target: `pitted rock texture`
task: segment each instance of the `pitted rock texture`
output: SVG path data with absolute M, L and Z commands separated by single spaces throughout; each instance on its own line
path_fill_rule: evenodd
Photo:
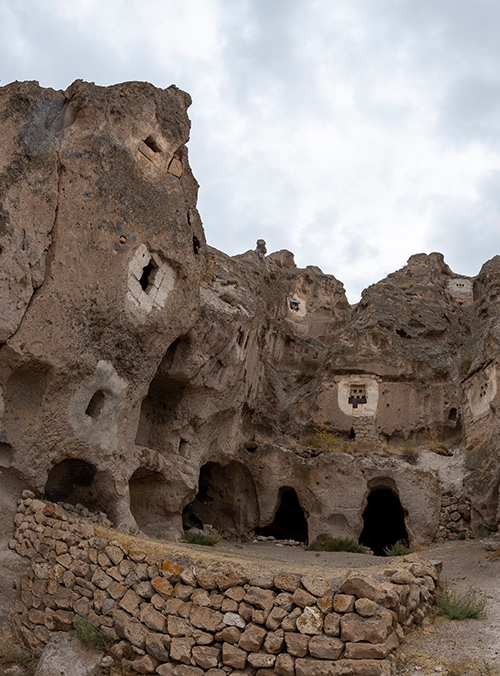
M 189 96 L 174 86 L 162 90 L 138 81 L 103 88 L 78 80 L 64 92 L 42 89 L 36 82 L 14 83 L 0 89 L 0 199 L 0 465 L 5 483 L 17 481 L 40 496 L 105 511 L 115 526 L 176 538 L 187 528 L 212 527 L 227 536 L 262 536 L 304 542 L 320 537 L 347 537 L 381 549 L 392 539 L 406 539 L 415 544 L 479 533 L 484 526 L 495 529 L 498 523 L 498 372 L 500 256 L 493 257 L 474 280 L 454 273 L 439 253 L 413 255 L 405 267 L 366 289 L 358 305 L 348 304 L 341 282 L 312 266 L 298 270 L 289 251 L 267 254 L 260 240 L 257 249 L 232 258 L 207 246 L 196 205 L 197 185 L 188 164 Z M 423 447 L 437 454 L 447 472 L 446 487 L 437 470 L 419 456 Z M 391 533 L 382 533 L 387 511 L 399 515 Z M 460 495 L 460 510 L 447 510 L 448 495 Z M 450 479 L 454 456 L 461 458 L 461 472 Z

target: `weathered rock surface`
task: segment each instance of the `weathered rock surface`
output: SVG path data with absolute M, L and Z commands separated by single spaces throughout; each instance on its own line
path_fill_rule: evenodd
M 136 81 L 105 88 L 78 81 L 64 92 L 42 89 L 36 82 L 14 83 L 0 89 L 0 466 L 5 478 L 50 499 L 105 511 L 114 525 L 178 538 L 184 528 L 209 525 L 229 536 L 255 534 L 302 542 L 320 537 L 349 537 L 381 550 L 387 537 L 427 543 L 435 537 L 458 538 L 498 524 L 498 376 L 500 257 L 493 257 L 474 279 L 454 274 L 438 253 L 413 255 L 405 267 L 368 288 L 357 305 L 349 306 L 341 282 L 313 266 L 298 270 L 289 251 L 265 254 L 263 245 L 233 258 L 207 246 L 196 206 L 197 186 L 187 159 L 190 96 L 173 86 L 163 90 Z M 96 584 L 128 612 L 151 592 L 159 608 L 175 595 L 168 577 L 125 598 L 118 561 Z M 327 587 L 321 581 L 300 592 L 302 608 L 321 594 L 324 613 L 332 609 Z M 389 537 L 373 524 L 384 510 L 397 511 L 399 521 Z M 272 602 L 265 600 L 242 621 L 264 624 Z M 231 599 L 219 615 L 228 617 L 247 601 Z M 228 641 L 224 659 L 240 663 L 236 645 Z M 146 624 L 154 633 L 162 622 L 151 611 Z M 293 582 L 275 587 L 284 593 L 295 594 Z M 269 630 L 281 620 L 276 613 L 269 620 Z

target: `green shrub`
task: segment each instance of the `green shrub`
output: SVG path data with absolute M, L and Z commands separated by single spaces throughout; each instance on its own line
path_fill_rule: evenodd
M 73 622 L 74 631 L 76 636 L 83 645 L 96 649 L 102 649 L 112 641 L 111 637 L 104 632 L 101 628 L 92 624 L 87 615 L 78 615 Z
M 343 551 L 347 552 L 364 553 L 366 552 L 366 548 L 353 540 L 348 538 L 331 538 L 333 539 L 320 540 L 315 540 L 305 549 L 309 551 L 321 551 L 338 552 Z
M 216 535 L 207 535 L 191 532 L 184 532 L 184 540 L 189 543 L 207 546 L 214 546 L 220 541 L 220 537 Z
M 436 605 L 440 613 L 450 619 L 462 620 L 469 619 L 479 619 L 483 617 L 486 603 L 486 596 L 473 589 L 471 589 L 461 595 L 454 591 L 449 586 L 445 586 L 443 593 L 436 598 Z
M 411 550 L 409 546 L 407 541 L 403 540 L 399 540 L 391 546 L 384 547 L 384 554 L 387 556 L 402 556 L 411 553 Z

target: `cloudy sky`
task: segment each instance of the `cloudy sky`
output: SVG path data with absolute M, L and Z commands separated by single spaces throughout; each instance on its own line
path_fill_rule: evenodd
M 106 85 L 128 80 L 146 80 L 162 88 L 174 83 L 192 95 L 190 161 L 200 185 L 199 208 L 210 244 L 232 255 L 255 247 L 256 238 L 265 238 L 269 251 L 286 248 L 294 252 L 298 266 L 316 265 L 343 281 L 351 302 L 356 302 L 362 289 L 403 265 L 412 253 L 441 251 L 454 272 L 476 276 L 483 262 L 500 252 L 500 5 L 499 0 L 0 0 L 0 78 L 2 85 L 14 80 L 36 79 L 43 85 L 63 90 L 78 78 Z

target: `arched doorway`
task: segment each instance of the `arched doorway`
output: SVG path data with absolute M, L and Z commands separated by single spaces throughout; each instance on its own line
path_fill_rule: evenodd
M 205 524 L 210 524 L 222 533 L 226 531 L 234 535 L 241 535 L 250 531 L 255 527 L 259 519 L 259 511 L 256 491 L 253 477 L 245 465 L 236 461 L 232 461 L 226 466 L 210 461 L 201 467 L 200 474 L 198 492 L 194 500 L 183 510 L 183 522 L 185 530 L 193 526 L 201 528 Z
M 385 548 L 393 545 L 399 540 L 408 540 L 408 534 L 405 524 L 405 513 L 398 497 L 390 488 L 376 488 L 369 494 L 366 507 L 363 513 L 364 526 L 359 540 L 360 544 L 367 546 L 378 556 L 383 556 Z
M 278 496 L 279 502 L 273 521 L 267 526 L 256 529 L 256 533 L 267 536 L 272 536 L 279 540 L 290 539 L 306 543 L 308 540 L 308 527 L 304 512 L 294 489 L 286 487 L 281 489 Z

